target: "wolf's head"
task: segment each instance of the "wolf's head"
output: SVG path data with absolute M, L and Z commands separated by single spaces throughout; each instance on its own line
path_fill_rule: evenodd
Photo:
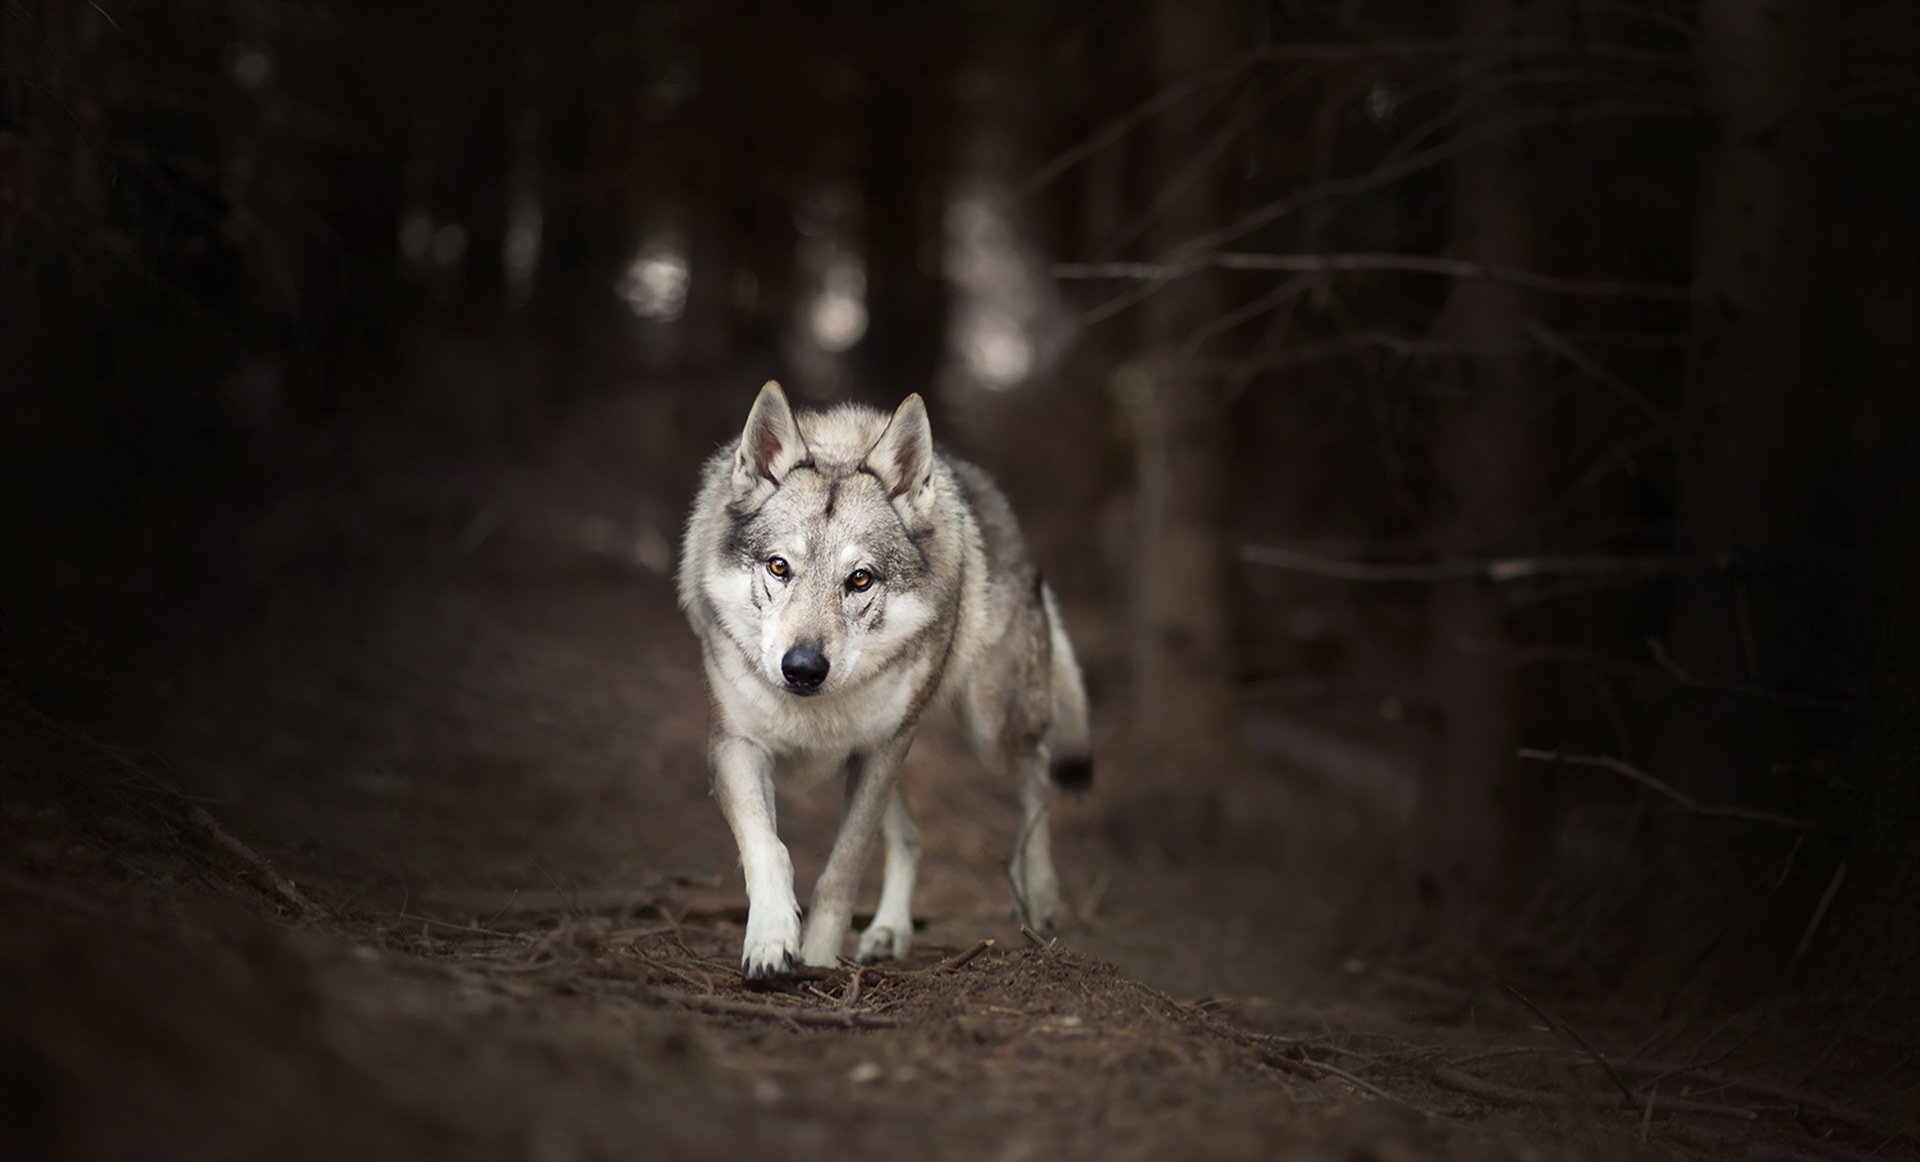
M 938 587 L 928 549 L 934 530 L 936 460 L 925 406 L 919 394 L 909 395 L 891 416 L 854 405 L 796 417 L 779 385 L 769 382 L 757 397 L 731 462 L 727 505 L 728 531 L 708 582 L 723 621 L 766 681 L 796 696 L 827 694 L 864 681 L 915 642 L 934 619 Z

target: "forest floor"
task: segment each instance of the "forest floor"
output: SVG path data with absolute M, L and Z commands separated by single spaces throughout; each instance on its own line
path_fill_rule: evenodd
M 943 718 L 917 744 L 908 785 L 925 833 L 918 944 L 905 963 L 827 973 L 776 991 L 747 991 L 736 969 L 745 905 L 731 841 L 706 790 L 705 703 L 695 651 L 663 574 L 677 513 L 536 474 L 490 491 L 374 510 L 363 495 L 316 500 L 286 520 L 307 530 L 336 523 L 339 544 L 284 551 L 251 541 L 236 551 L 273 563 L 271 585 L 240 589 L 213 632 L 173 631 L 161 663 L 98 680 L 141 715 L 84 728 L 11 698 L 0 702 L 0 770 L 14 788 L 0 803 L 0 1158 L 536 1159 L 908 1156 L 937 1159 L 1528 1159 L 1913 1157 L 1912 1121 L 1863 1081 L 1828 1086 L 1816 1072 L 1832 1039 L 1739 1014 L 1661 1018 L 1588 989 L 1552 992 L 1472 957 L 1417 962 L 1393 955 L 1397 894 L 1376 890 L 1393 834 L 1359 805 L 1277 770 L 1212 776 L 1205 794 L 1133 785 L 1120 773 L 1060 806 L 1058 850 L 1072 915 L 1053 937 L 1025 936 L 1011 918 L 1004 864 L 1015 837 L 1011 790 L 974 765 Z M 782 823 L 805 891 L 832 831 L 838 792 L 783 790 Z M 420 551 L 401 568 L 344 558 L 368 520 Z

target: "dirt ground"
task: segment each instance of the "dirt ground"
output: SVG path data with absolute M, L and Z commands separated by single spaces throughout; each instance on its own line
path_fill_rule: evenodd
M 393 480 L 297 503 L 234 547 L 273 583 L 236 585 L 220 617 L 169 629 L 154 665 L 97 669 L 127 718 L 84 724 L 5 699 L 0 877 L 0 1158 L 539 1159 L 898 1156 L 991 1160 L 1196 1157 L 1333 1160 L 1913 1157 L 1913 1102 L 1901 1058 L 1873 1051 L 1870 1031 L 1798 1031 L 1776 1011 L 1665 1017 L 1523 965 L 1400 957 L 1394 935 L 1405 901 L 1378 886 L 1393 835 L 1361 806 L 1282 770 L 1250 769 L 1199 804 L 1110 768 L 1090 796 L 1061 804 L 1059 853 L 1073 915 L 1053 939 L 1028 938 L 1013 925 L 1003 864 L 1014 840 L 1012 791 L 972 765 L 944 720 L 923 733 L 908 777 L 925 832 L 918 948 L 905 964 L 825 974 L 779 991 L 744 991 L 736 967 L 745 903 L 730 841 L 705 788 L 705 705 L 695 653 L 665 575 L 677 512 L 627 499 L 581 465 L 605 456 L 576 445 L 535 470 L 470 489 Z M 831 788 L 789 788 L 781 820 L 804 885 L 819 867 L 839 797 Z M 348 553 L 374 527 L 402 551 L 371 561 Z M 1087 632 L 1091 666 L 1108 651 Z

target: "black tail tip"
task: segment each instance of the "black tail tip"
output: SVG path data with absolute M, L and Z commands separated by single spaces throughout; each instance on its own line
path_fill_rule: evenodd
M 1084 755 L 1056 760 L 1051 763 L 1049 772 L 1051 780 L 1056 786 L 1069 791 L 1084 791 L 1092 786 L 1094 774 L 1092 757 Z

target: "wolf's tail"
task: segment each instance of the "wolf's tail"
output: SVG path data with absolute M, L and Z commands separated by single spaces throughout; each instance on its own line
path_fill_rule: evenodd
M 1093 775 L 1088 701 L 1081 673 L 1051 589 L 1042 583 L 1041 591 L 1049 628 L 1051 661 L 1051 721 L 1046 740 L 1051 757 L 1050 776 L 1055 785 L 1067 790 L 1084 790 L 1091 786 Z

